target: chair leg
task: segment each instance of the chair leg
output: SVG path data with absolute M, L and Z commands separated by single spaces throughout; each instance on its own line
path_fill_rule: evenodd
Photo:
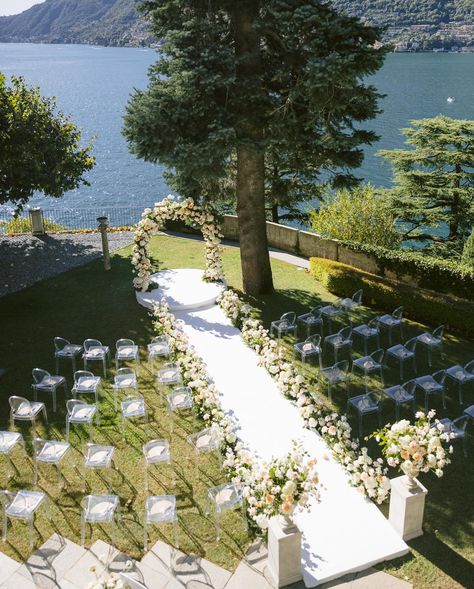
M 73 376 L 76 370 L 76 358 L 74 355 L 72 358 L 72 364 Z
M 34 540 L 33 536 L 34 532 L 34 521 L 32 516 L 28 521 L 29 535 L 29 544 L 30 550 L 33 550 L 34 546 Z
M 83 515 L 81 517 L 81 546 L 84 547 L 85 543 L 85 519 Z
M 359 439 L 363 438 L 362 437 L 362 414 L 359 413 L 358 417 L 359 431 Z
M 56 389 L 54 389 L 52 394 L 53 398 L 53 412 L 56 413 L 57 407 L 57 400 Z
M 177 518 L 174 522 L 174 539 L 176 548 L 179 549 L 179 528 L 178 521 Z
M 59 372 L 59 359 L 56 355 L 55 360 L 55 371 L 57 375 Z
M 143 522 L 144 536 L 144 551 L 146 552 L 148 548 L 148 539 L 147 528 L 146 515 Z
M 400 408 L 398 403 L 396 401 L 395 404 L 395 417 L 396 421 L 399 421 Z

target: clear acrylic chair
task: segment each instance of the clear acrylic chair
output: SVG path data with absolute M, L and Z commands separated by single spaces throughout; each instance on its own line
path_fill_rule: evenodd
M 93 421 L 95 416 L 97 425 L 99 424 L 99 416 L 96 405 L 92 404 L 88 404 L 75 399 L 68 400 L 66 405 L 67 409 L 66 422 L 66 441 L 69 442 L 70 424 L 88 425 L 89 429 L 89 437 L 91 441 L 92 439 Z
M 93 339 L 86 339 L 83 344 L 84 350 L 83 357 L 84 367 L 86 371 L 88 367 L 88 363 L 95 362 L 101 362 L 103 366 L 103 374 L 104 378 L 106 377 L 107 363 L 108 358 L 110 354 L 109 347 L 102 344 L 99 340 Z
M 343 298 L 340 302 L 342 309 L 349 312 L 362 305 L 363 289 L 357 291 L 349 298 Z
M 326 368 L 324 368 L 319 372 L 322 378 L 327 381 L 328 387 L 328 396 L 330 401 L 332 401 L 332 387 L 337 384 L 343 383 L 347 383 L 349 375 L 349 361 L 344 360 Z
M 64 390 L 67 395 L 67 385 L 65 377 L 57 375 L 51 375 L 48 371 L 38 368 L 34 368 L 32 371 L 32 375 L 34 382 L 32 386 L 35 402 L 37 399 L 37 392 L 44 392 L 52 394 L 53 404 L 53 412 L 56 412 L 57 404 L 57 389 L 62 386 Z
M 363 428 L 363 416 L 376 413 L 378 417 L 378 421 L 379 427 L 382 427 L 381 419 L 382 405 L 382 400 L 380 396 L 377 392 L 374 391 L 349 398 L 347 404 L 347 412 L 352 409 L 358 414 L 359 439 L 362 438 Z
M 341 300 L 339 299 L 332 304 L 323 306 L 320 310 L 322 317 L 326 318 L 328 325 L 328 330 L 329 334 L 332 334 L 333 328 L 333 320 L 343 314 L 343 309 L 341 306 Z
M 348 348 L 349 352 L 349 357 L 352 358 L 352 328 L 349 326 L 343 328 L 335 334 L 326 336 L 324 339 L 324 344 L 332 348 L 334 353 L 334 358 L 336 364 L 338 361 L 338 353 L 342 350 Z
M 169 342 L 166 336 L 157 336 L 152 339 L 151 343 L 147 345 L 148 355 L 148 362 L 152 361 L 158 357 L 165 357 L 169 358 L 170 353 L 170 349 Z
M 172 392 L 168 394 L 167 399 L 168 414 L 170 421 L 170 432 L 173 432 L 174 426 L 173 413 L 177 412 L 188 411 L 192 412 L 193 419 L 195 419 L 193 408 L 194 408 L 194 402 L 192 392 L 190 388 L 186 386 L 175 388 Z
M 195 478 L 197 479 L 199 475 L 199 459 L 201 454 L 206 454 L 218 450 L 222 440 L 222 436 L 218 428 L 214 427 L 209 427 L 195 433 L 191 434 L 187 437 L 187 441 L 194 450 L 195 456 Z
M 378 349 L 371 354 L 357 359 L 353 361 L 352 368 L 354 374 L 356 369 L 364 375 L 365 385 L 366 391 L 368 387 L 368 377 L 375 372 L 379 372 L 382 385 L 384 385 L 383 363 L 384 353 L 384 349 Z
M 453 420 L 446 418 L 440 419 L 439 421 L 444 427 L 444 432 L 449 433 L 453 435 L 453 440 L 461 440 L 463 444 L 463 454 L 466 459 L 468 455 L 468 451 L 467 426 L 469 421 L 469 417 L 467 415 L 463 415 Z M 431 426 L 435 427 L 436 423 Z
M 72 375 L 76 370 L 76 359 L 81 356 L 83 350 L 83 346 L 76 344 L 72 344 L 64 338 L 60 337 L 55 337 L 54 340 L 55 356 L 56 370 L 56 374 L 59 374 L 59 370 L 60 360 L 66 360 L 71 361 L 72 367 Z
M 132 339 L 123 338 L 116 341 L 116 354 L 115 358 L 116 366 L 116 370 L 118 370 L 120 362 L 134 361 L 138 369 L 139 363 L 139 348 Z
M 392 344 L 392 334 L 394 329 L 398 328 L 400 333 L 400 337 L 403 338 L 403 306 L 400 306 L 393 311 L 392 314 L 385 314 L 378 317 L 379 326 L 382 326 L 388 333 L 389 342 L 389 346 L 393 345 Z
M 15 447 L 19 445 L 25 448 L 23 437 L 20 433 L 16 432 L 6 431 L 0 431 L 0 454 L 4 455 L 8 462 L 8 467 L 5 471 L 8 481 L 13 475 L 14 469 L 14 465 L 12 459 L 11 454 Z
M 157 379 L 158 385 L 163 386 L 173 386 L 181 383 L 181 374 L 179 366 L 173 362 L 169 362 L 171 363 L 166 363 L 162 369 L 158 370 Z
M 142 449 L 144 458 L 144 470 L 145 490 L 148 491 L 148 468 L 153 465 L 166 464 L 170 465 L 172 476 L 172 486 L 175 486 L 175 474 L 170 450 L 169 441 L 165 439 L 157 439 L 155 440 L 151 440 L 144 444 Z
M 225 512 L 239 508 L 242 510 L 242 514 L 246 523 L 246 515 L 243 498 L 243 490 L 241 485 L 237 483 L 227 483 L 208 489 L 208 500 L 209 506 L 214 510 L 215 518 L 216 540 L 220 542 L 221 534 L 221 521 Z
M 357 326 L 353 328 L 353 335 L 356 334 L 363 340 L 364 348 L 364 354 L 368 356 L 368 347 L 369 341 L 375 338 L 376 340 L 377 349 L 380 349 L 380 331 L 378 318 L 373 318 L 366 324 L 362 324 Z
M 295 336 L 297 332 L 296 313 L 292 312 L 286 312 L 277 320 L 271 322 L 270 332 L 273 337 L 276 333 L 278 339 L 287 335 L 291 334 Z
M 86 474 L 84 478 L 84 484 L 86 485 L 89 478 L 86 471 L 89 469 L 94 471 L 99 470 L 115 470 L 114 460 L 115 448 L 114 446 L 89 443 L 86 446 L 84 456 L 84 466 Z M 110 481 L 103 478 L 110 492 L 112 489 L 112 485 Z
M 321 313 L 321 306 L 319 306 L 314 308 L 308 313 L 303 314 L 297 317 L 297 323 L 304 331 L 306 337 L 312 335 L 313 330 L 317 327 L 319 330 L 320 336 L 323 337 L 324 331 L 323 323 L 323 319 Z
M 411 380 L 401 385 L 397 385 L 383 389 L 383 394 L 393 401 L 395 405 L 395 418 L 398 422 L 400 415 L 400 405 L 411 404 L 413 413 L 414 415 L 416 411 L 416 396 L 415 392 L 416 388 L 416 384 L 415 380 Z
M 119 499 L 116 495 L 106 494 L 98 494 L 96 495 L 88 495 L 84 497 L 81 503 L 82 510 L 81 517 L 81 545 L 84 546 L 85 542 L 85 536 L 86 524 L 99 523 L 112 523 L 112 531 L 111 535 L 112 541 L 112 545 L 115 546 L 116 511 L 119 506 Z
M 432 332 L 426 332 L 418 336 L 418 341 L 420 345 L 426 347 L 428 354 L 428 363 L 431 368 L 432 365 L 432 354 L 433 350 L 439 350 L 441 359 L 445 358 L 444 357 L 443 348 L 443 342 L 445 326 L 441 325 Z
M 446 370 L 440 370 L 430 375 L 425 375 L 415 379 L 416 387 L 424 394 L 425 408 L 425 412 L 428 412 L 429 406 L 429 400 L 430 396 L 436 395 L 440 396 L 442 400 L 443 408 L 446 409 L 445 388 Z
M 464 414 L 467 415 L 474 423 L 474 404 L 464 409 Z
M 314 335 L 307 337 L 304 342 L 300 342 L 294 345 L 294 349 L 295 355 L 301 359 L 302 365 L 302 372 L 304 375 L 306 359 L 311 359 L 311 357 L 318 356 L 319 360 L 319 366 L 322 370 L 322 359 L 321 336 L 318 334 L 314 334 Z
M 147 423 L 148 417 L 147 408 L 143 396 L 137 392 L 133 392 L 126 396 L 121 402 L 121 415 L 122 437 L 125 440 L 125 433 L 126 421 L 142 417 Z
M 101 377 L 94 375 L 91 371 L 79 370 L 74 373 L 74 383 L 71 392 L 74 399 L 76 399 L 79 394 L 93 394 L 95 397 L 95 403 L 98 404 L 99 400 L 99 392 L 102 390 Z
M 31 422 L 34 432 L 36 429 L 36 420 L 39 414 L 42 413 L 46 424 L 48 423 L 47 412 L 44 403 L 40 402 L 31 402 L 25 398 L 17 396 L 12 396 L 9 398 L 10 410 L 10 422 L 13 429 L 14 421 L 27 421 Z
M 119 391 L 123 391 L 131 389 L 137 391 L 138 389 L 136 372 L 132 369 L 128 367 L 123 367 L 118 369 L 114 377 L 114 409 L 117 410 L 117 400 Z
M 3 503 L 3 541 L 7 542 L 8 522 L 8 518 L 25 521 L 28 525 L 29 531 L 29 541 L 30 551 L 34 546 L 34 518 L 37 511 L 43 503 L 46 505 L 48 519 L 51 519 L 47 496 L 42 492 L 25 490 L 21 490 L 17 492 L 5 491 L 0 491 L 0 499 Z
M 463 367 L 458 365 L 453 366 L 447 369 L 446 374 L 452 381 L 458 384 L 459 405 L 463 405 L 463 388 L 471 383 L 474 383 L 474 359 L 469 362 Z
M 40 463 L 54 465 L 57 470 L 58 478 L 64 487 L 65 479 L 61 472 L 60 466 L 63 459 L 67 454 L 71 447 L 68 442 L 56 440 L 48 440 L 40 438 L 35 438 L 33 441 L 34 455 L 34 484 L 36 485 L 38 481 L 39 467 Z
M 386 350 L 386 363 L 388 364 L 389 357 L 395 359 L 399 365 L 400 378 L 403 382 L 404 374 L 404 365 L 407 361 L 411 361 L 412 363 L 414 373 L 416 374 L 417 370 L 416 355 L 416 349 L 418 342 L 417 337 L 414 337 L 402 344 L 397 344 L 391 347 Z
M 144 550 L 147 551 L 148 547 L 148 526 L 161 524 L 172 523 L 174 530 L 174 541 L 176 548 L 179 548 L 179 532 L 178 519 L 176 505 L 176 497 L 173 495 L 160 495 L 158 496 L 150 496 L 146 498 L 144 517 Z
M 122 582 L 123 586 L 129 589 L 148 589 L 148 587 L 130 573 L 119 572 L 119 577 Z

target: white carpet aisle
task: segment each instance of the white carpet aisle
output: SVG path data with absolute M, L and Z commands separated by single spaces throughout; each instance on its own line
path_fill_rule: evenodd
M 214 379 L 225 410 L 235 415 L 240 427 L 239 435 L 246 444 L 264 458 L 288 452 L 292 439 L 300 439 L 310 454 L 318 459 L 318 470 L 321 482 L 326 488 L 322 494 L 322 501 L 308 513 L 297 515 L 297 522 L 303 533 L 303 564 L 305 585 L 313 587 L 350 572 L 363 570 L 376 563 L 406 554 L 409 549 L 374 504 L 367 500 L 348 484 L 344 470 L 330 457 L 330 450 L 319 436 L 305 429 L 296 407 L 280 395 L 276 385 L 266 370 L 257 366 L 257 356 L 244 343 L 238 330 L 234 328 L 217 305 L 203 309 L 175 312 L 176 317 L 183 321 L 184 328 L 195 348 L 207 365 L 209 375 Z

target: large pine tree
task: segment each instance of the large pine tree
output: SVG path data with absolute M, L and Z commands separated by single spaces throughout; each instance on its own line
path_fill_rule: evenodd
M 284 161 L 289 173 L 305 181 L 317 180 L 322 170 L 338 169 L 336 180 L 360 164 L 363 156 L 361 145 L 377 139 L 373 133 L 361 129 L 359 123 L 376 116 L 378 94 L 372 86 L 364 84 L 363 78 L 381 67 L 385 51 L 375 48 L 380 32 L 354 19 L 340 15 L 325 3 L 315 0 L 144 0 L 140 6 L 150 19 L 153 32 L 162 42 L 160 60 L 149 70 L 149 86 L 146 92 L 136 91 L 128 104 L 124 132 L 133 153 L 146 160 L 165 164 L 169 170 L 167 179 L 179 193 L 198 199 L 220 198 L 216 187 L 228 180 L 231 160 L 236 162 L 235 195 L 239 226 L 244 291 L 254 295 L 270 292 L 273 288 L 265 228 L 265 159 L 272 152 L 272 162 Z
M 394 169 L 395 187 L 389 191 L 392 201 L 392 210 L 398 218 L 407 225 L 402 239 L 420 241 L 442 255 L 459 255 L 474 223 L 474 121 L 453 119 L 443 116 L 411 121 L 412 127 L 402 130 L 411 149 L 384 150 L 379 153 L 391 162 Z

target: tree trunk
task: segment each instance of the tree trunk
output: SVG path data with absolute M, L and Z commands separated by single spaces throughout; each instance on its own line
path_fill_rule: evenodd
M 451 218 L 449 224 L 449 240 L 453 242 L 458 242 L 460 239 L 460 225 L 461 203 L 458 194 L 454 194 L 451 205 Z M 456 164 L 454 170 L 456 174 L 460 174 L 462 170 L 460 164 Z M 459 175 L 453 182 L 455 188 L 459 189 L 460 187 Z
M 278 205 L 276 204 L 274 205 L 273 205 L 271 210 L 272 216 L 272 222 L 277 223 L 279 223 L 279 214 Z
M 236 2 L 231 12 L 235 43 L 236 71 L 236 89 L 238 93 L 246 88 L 256 92 L 246 102 L 246 108 L 242 110 L 236 127 L 237 139 L 237 175 L 236 188 L 241 262 L 244 292 L 255 296 L 273 292 L 273 285 L 266 232 L 264 177 L 265 172 L 264 163 L 263 138 L 264 130 L 259 118 L 261 103 L 258 90 L 261 84 L 261 64 L 258 32 L 254 28 L 259 9 L 259 2 L 252 0 L 243 0 Z M 245 101 L 245 92 L 242 97 Z

